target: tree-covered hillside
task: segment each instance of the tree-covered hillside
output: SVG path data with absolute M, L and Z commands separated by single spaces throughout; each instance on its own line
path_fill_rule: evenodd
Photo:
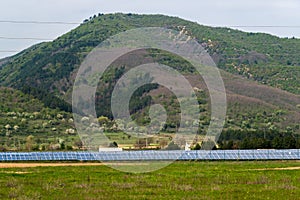
M 292 38 L 280 38 L 266 34 L 258 33 L 247 33 L 226 28 L 214 28 L 204 26 L 175 17 L 171 17 L 160 15 L 111 14 L 105 15 L 100 14 L 84 22 L 77 28 L 51 42 L 36 45 L 13 57 L 10 62 L 2 66 L 0 73 L 0 81 L 1 85 L 10 86 L 21 88 L 25 85 L 47 91 L 50 89 L 53 93 L 65 96 L 70 92 L 70 88 L 74 79 L 74 75 L 80 64 L 87 54 L 102 41 L 113 35 L 126 30 L 142 27 L 164 27 L 172 29 L 182 30 L 185 26 L 186 33 L 197 39 L 208 51 L 220 68 L 232 73 L 243 75 L 243 76 L 296 94 L 300 94 L 299 87 L 300 67 L 300 40 Z
M 300 117 L 300 40 L 293 38 L 281 38 L 261 33 L 248 33 L 227 28 L 216 28 L 204 26 L 175 17 L 155 15 L 122 14 L 96 15 L 85 21 L 77 28 L 51 42 L 46 42 L 35 45 L 14 56 L 0 61 L 0 86 L 13 88 L 15 89 L 1 89 L 0 113 L 2 117 L 0 123 L 1 136 L 9 138 L 13 135 L 31 134 L 47 136 L 49 134 L 58 136 L 65 133 L 67 129 L 73 128 L 72 123 L 68 121 L 71 117 L 71 100 L 72 88 L 77 71 L 85 57 L 100 43 L 111 36 L 130 29 L 145 27 L 163 27 L 184 32 L 195 39 L 204 47 L 214 60 L 221 71 L 225 84 L 228 103 L 228 110 L 224 132 L 224 136 L 220 142 L 228 147 L 228 143 L 242 145 L 246 134 L 254 135 L 265 138 L 277 138 L 266 134 L 275 134 L 279 137 L 294 136 L 300 133 L 299 123 Z M 110 107 L 111 94 L 118 79 L 132 67 L 142 64 L 136 62 L 138 56 L 170 66 L 178 70 L 198 89 L 197 95 L 200 105 L 201 115 L 200 122 L 199 134 L 205 133 L 210 121 L 209 104 L 209 95 L 204 83 L 199 80 L 191 66 L 183 60 L 169 53 L 153 49 L 138 52 L 134 59 L 129 56 L 124 60 L 116 61 L 99 81 L 96 99 L 96 106 L 98 117 L 104 116 L 112 119 Z M 154 85 L 148 85 L 137 91 L 131 100 L 130 111 L 136 121 L 140 124 L 149 124 L 149 106 L 159 100 L 173 117 L 168 117 L 168 122 L 164 127 L 164 131 L 173 133 L 178 126 L 178 103 L 172 94 L 165 96 L 161 95 L 165 88 Z M 14 120 L 19 118 L 27 120 L 25 125 L 20 125 Z M 243 136 L 243 138 L 236 137 L 237 133 Z M 15 131 L 14 126 L 20 127 Z
M 0 150 L 28 150 L 26 151 L 44 149 L 42 150 L 61 149 L 61 144 L 65 150 L 68 145 L 70 150 L 76 145 L 75 142 L 79 140 L 73 123 L 72 114 L 58 110 L 52 109 L 45 107 L 43 103 L 31 96 L 14 89 L 0 87 Z

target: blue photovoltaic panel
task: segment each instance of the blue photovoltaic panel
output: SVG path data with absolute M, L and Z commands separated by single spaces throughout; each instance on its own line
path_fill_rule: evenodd
M 290 149 L 286 150 L 232 150 L 192 151 L 136 151 L 102 152 L 0 152 L 0 161 L 98 161 L 96 160 L 105 161 L 122 161 L 157 160 L 300 160 L 300 149 Z

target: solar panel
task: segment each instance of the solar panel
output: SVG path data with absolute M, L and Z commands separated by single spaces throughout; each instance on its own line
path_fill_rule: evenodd
M 290 149 L 286 150 L 222 150 L 202 151 L 204 150 L 196 151 L 136 151 L 102 152 L 0 152 L 0 161 L 76 161 L 98 161 L 96 160 L 105 161 L 129 161 L 152 160 L 279 160 L 300 160 L 300 149 Z

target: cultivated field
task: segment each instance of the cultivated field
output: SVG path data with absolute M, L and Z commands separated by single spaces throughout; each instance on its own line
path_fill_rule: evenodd
M 98 163 L 28 163 L 0 164 L 0 199 L 109 199 L 264 199 L 288 199 L 295 200 L 300 198 L 300 162 L 296 161 L 250 161 L 248 162 L 176 162 L 165 168 L 155 172 L 144 174 L 132 174 L 120 172 L 107 167 Z

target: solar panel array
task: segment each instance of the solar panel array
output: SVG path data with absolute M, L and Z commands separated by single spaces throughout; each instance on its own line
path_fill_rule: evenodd
M 132 151 L 110 152 L 0 152 L 0 161 L 99 161 L 128 161 L 151 160 L 300 160 L 300 149 L 290 149 L 288 150 L 220 150 L 202 151 L 204 150 L 196 151 Z

